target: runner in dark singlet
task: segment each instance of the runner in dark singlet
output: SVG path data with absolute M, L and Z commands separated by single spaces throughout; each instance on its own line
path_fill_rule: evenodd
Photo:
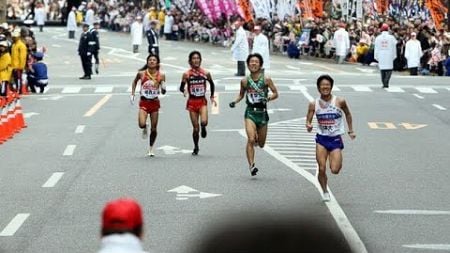
M 165 79 L 165 74 L 160 71 L 160 61 L 159 56 L 151 54 L 147 57 L 147 63 L 144 67 L 140 69 L 132 83 L 131 102 L 134 103 L 135 90 L 138 82 L 140 82 L 140 96 L 138 122 L 140 128 L 143 129 L 143 138 L 147 139 L 147 120 L 149 114 L 150 116 L 151 128 L 150 132 L 148 156 L 154 156 L 154 145 L 157 135 L 157 127 L 159 114 L 160 102 L 158 97 L 160 93 L 165 94 L 166 90 L 164 85 Z
M 265 144 L 267 133 L 267 126 L 269 119 L 267 111 L 267 103 L 277 98 L 278 98 L 278 92 L 271 78 L 267 76 L 264 76 L 262 69 L 263 63 L 263 57 L 256 53 L 254 54 L 250 54 L 247 59 L 247 66 L 250 71 L 250 75 L 242 79 L 240 84 L 241 84 L 240 92 L 237 98 L 228 105 L 232 108 L 245 97 L 247 106 L 244 117 L 245 119 L 245 127 L 248 139 L 246 149 L 247 158 L 251 175 L 254 176 L 257 174 L 258 170 L 255 165 L 255 153 L 254 146 L 259 145 L 262 149 Z M 271 95 L 268 94 L 269 88 L 272 93 Z
M 183 74 L 181 84 L 179 89 L 184 95 L 188 97 L 186 108 L 189 112 L 190 117 L 193 128 L 193 134 L 192 134 L 194 145 L 192 155 L 197 155 L 199 151 L 199 131 L 202 138 L 206 138 L 207 134 L 206 127 L 208 123 L 208 117 L 206 93 L 206 82 L 209 82 L 210 88 L 210 97 L 211 103 L 215 106 L 217 106 L 214 96 L 215 86 L 210 73 L 200 67 L 202 58 L 200 52 L 196 51 L 192 51 L 189 55 L 189 63 L 191 67 L 188 71 Z

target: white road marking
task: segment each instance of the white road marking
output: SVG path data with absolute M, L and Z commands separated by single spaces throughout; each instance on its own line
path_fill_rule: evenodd
M 166 86 L 166 90 L 169 91 L 179 91 L 178 87 L 175 85 L 168 85 L 170 86 Z
M 450 250 L 450 244 L 413 244 L 409 245 L 403 245 L 403 247 L 410 248 L 420 249 L 435 250 Z
M 433 104 L 434 107 L 440 110 L 448 110 L 446 108 L 442 106 L 437 104 Z
M 113 87 L 111 86 L 99 86 L 98 88 L 97 86 L 94 92 L 97 93 L 111 93 L 113 91 Z
M 27 112 L 29 113 L 24 113 L 24 118 L 29 118 L 36 115 L 39 115 L 41 113 L 31 112 Z
M 450 211 L 429 210 L 410 210 L 406 209 L 404 210 L 381 210 L 373 211 L 376 213 L 385 214 L 389 214 L 408 215 L 450 215 Z
M 76 127 L 75 134 L 80 134 L 84 132 L 85 126 L 86 125 L 79 125 Z
M 290 85 L 292 86 L 288 86 L 289 89 L 293 91 L 307 91 L 307 87 L 303 86 L 296 86 Z
M 63 93 L 79 93 L 81 89 L 81 87 L 66 87 L 60 92 Z
M 65 174 L 62 172 L 54 172 L 50 177 L 42 186 L 44 188 L 50 188 L 55 186 L 62 177 Z
M 236 85 L 226 85 L 225 87 L 225 91 L 236 91 L 240 90 L 240 85 L 238 84 Z
M 424 99 L 424 97 L 420 95 L 416 94 L 413 94 L 414 96 L 420 99 Z
M 63 156 L 72 156 L 75 150 L 76 146 L 77 145 L 67 145 L 67 146 L 63 153 Z
M 397 93 L 401 93 L 405 92 L 402 88 L 398 87 L 391 87 L 384 89 L 389 92 Z
M 58 44 L 52 44 L 52 47 L 61 48 L 62 46 Z
M 10 222 L 0 233 L 0 237 L 7 236 L 13 236 L 22 225 L 25 221 L 30 215 L 29 213 L 20 213 L 16 215 Z
M 438 92 L 432 88 L 428 87 L 416 87 L 417 90 L 422 93 L 433 94 Z
M 314 98 L 307 92 L 309 91 L 303 90 L 301 92 L 304 96 L 309 102 L 313 102 L 314 100 Z
M 364 92 L 371 92 L 373 91 L 369 88 L 371 87 L 361 86 L 352 86 L 352 87 L 355 91 Z

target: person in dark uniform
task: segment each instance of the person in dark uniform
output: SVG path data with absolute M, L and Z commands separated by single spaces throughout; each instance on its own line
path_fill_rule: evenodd
M 91 41 L 89 42 L 92 47 L 93 47 L 93 51 L 92 54 L 95 60 L 95 71 L 97 75 L 99 72 L 99 56 L 98 56 L 100 48 L 99 37 L 99 35 L 98 30 L 100 26 L 100 22 L 101 21 L 97 20 L 93 22 L 94 27 L 89 30 L 89 31 L 91 35 Z
M 81 60 L 84 73 L 84 76 L 80 77 L 80 79 L 87 80 L 91 79 L 92 69 L 92 60 L 93 46 L 88 43 L 92 41 L 91 37 L 91 33 L 89 31 L 89 25 L 85 23 L 82 28 L 83 29 L 83 33 L 81 34 L 80 39 L 78 50 Z
M 148 47 L 148 51 L 151 55 L 152 54 L 159 56 L 159 49 L 158 34 L 156 31 L 156 29 L 157 21 L 153 20 L 150 23 L 150 29 L 146 31 L 146 35 L 148 42 L 149 46 Z

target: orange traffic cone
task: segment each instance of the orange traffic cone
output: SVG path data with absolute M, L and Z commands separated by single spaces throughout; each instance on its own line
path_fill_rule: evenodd
M 16 127 L 19 129 L 15 131 L 19 131 L 23 128 L 26 128 L 27 126 L 25 122 L 23 113 L 22 108 L 20 103 L 20 99 L 19 97 L 16 101 L 15 108 L 15 113 Z
M 6 99 L 2 97 L 0 97 L 0 144 L 3 144 L 6 140 L 6 130 L 7 132 L 6 125 L 6 119 L 4 119 L 4 114 L 6 102 Z
M 21 90 L 21 94 L 24 95 L 28 95 L 29 93 L 28 87 L 28 83 L 26 81 L 22 81 Z
M 14 115 L 15 117 L 15 100 L 8 104 L 7 121 L 9 128 L 8 138 L 11 139 L 16 132 L 18 132 L 16 121 Z

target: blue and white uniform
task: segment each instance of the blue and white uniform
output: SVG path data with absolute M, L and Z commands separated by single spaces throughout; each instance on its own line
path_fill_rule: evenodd
M 328 102 L 318 98 L 315 101 L 315 113 L 317 120 L 318 124 L 317 128 L 316 143 L 317 143 L 325 147 L 329 151 L 339 148 L 340 149 L 344 149 L 343 142 L 341 137 L 345 132 L 345 128 L 343 120 L 343 112 L 340 108 L 336 106 L 336 96 L 332 96 L 331 100 Z

